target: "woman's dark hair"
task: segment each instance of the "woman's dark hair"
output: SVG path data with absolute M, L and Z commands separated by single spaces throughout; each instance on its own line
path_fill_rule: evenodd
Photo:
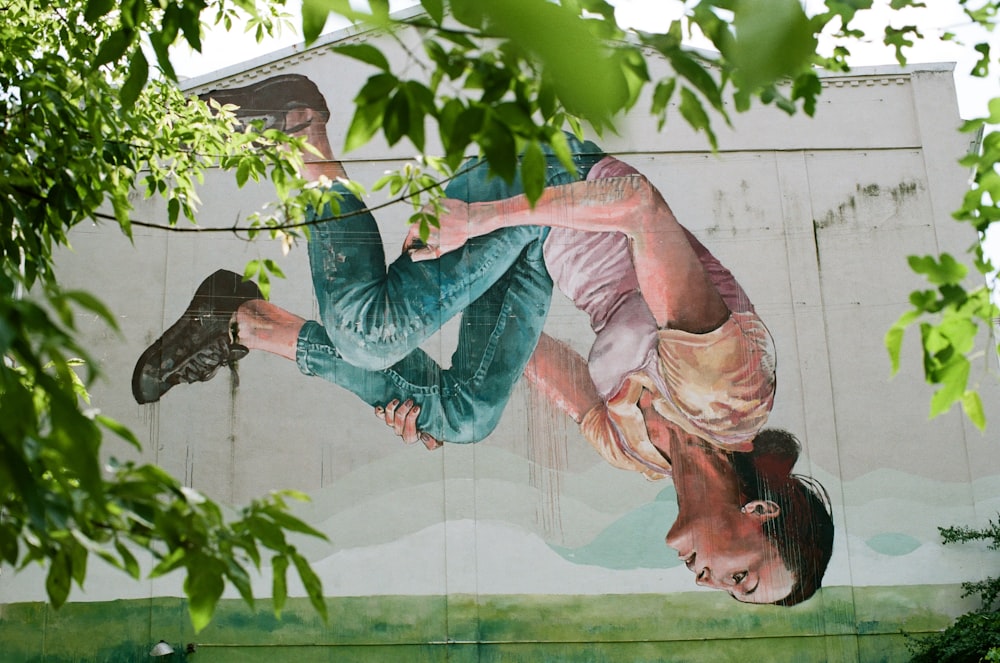
M 753 452 L 731 454 L 732 462 L 746 501 L 759 500 L 772 501 L 781 509 L 776 516 L 764 522 L 764 533 L 777 549 L 786 567 L 795 576 L 795 584 L 789 594 L 774 604 L 785 606 L 795 605 L 811 597 L 820 586 L 832 552 L 834 530 L 830 502 L 826 489 L 813 478 L 792 473 L 792 469 L 799 455 L 801 444 L 791 433 L 778 429 L 764 429 L 755 437 Z

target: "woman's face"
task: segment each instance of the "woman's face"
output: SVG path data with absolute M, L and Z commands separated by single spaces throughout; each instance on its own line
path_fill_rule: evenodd
M 679 556 L 693 573 L 697 584 L 726 591 L 737 600 L 750 603 L 773 603 L 786 597 L 795 585 L 795 578 L 785 565 L 773 543 L 767 539 L 763 529 L 763 517 L 755 512 L 751 503 L 744 513 L 735 508 L 735 515 L 728 513 L 733 507 L 726 508 L 726 513 L 688 517 L 682 512 L 667 534 L 666 544 L 677 550 Z

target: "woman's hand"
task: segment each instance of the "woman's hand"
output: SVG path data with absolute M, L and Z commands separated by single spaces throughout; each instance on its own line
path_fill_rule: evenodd
M 395 398 L 384 407 L 376 406 L 374 411 L 376 416 L 390 427 L 391 427 L 396 435 L 402 438 L 404 444 L 412 444 L 419 441 L 429 450 L 434 450 L 441 447 L 442 443 L 432 436 L 417 429 L 417 420 L 421 409 L 409 399 L 402 402 Z
M 470 209 L 468 203 L 453 199 L 443 199 L 439 202 L 445 210 L 438 216 L 439 227 L 429 226 L 430 231 L 426 240 L 421 239 L 419 225 L 412 225 L 403 244 L 403 252 L 408 253 L 414 262 L 436 259 L 445 254 L 464 246 L 470 237 Z M 422 209 L 424 214 L 435 215 L 435 209 L 429 204 Z

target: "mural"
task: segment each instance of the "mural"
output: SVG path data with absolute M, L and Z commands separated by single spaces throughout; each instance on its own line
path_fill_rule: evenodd
M 582 434 L 608 463 L 650 479 L 673 478 L 677 515 L 665 538 L 699 585 L 720 589 L 742 602 L 794 605 L 811 597 L 821 585 L 833 544 L 833 524 L 827 491 L 816 480 L 792 473 L 800 445 L 790 432 L 765 428 L 775 394 L 775 353 L 770 334 L 735 277 L 678 221 L 656 188 L 635 168 L 569 135 L 577 172 L 569 172 L 549 152 L 547 188 L 535 208 L 528 206 L 520 182 L 492 178 L 484 161 L 472 159 L 446 187 L 446 213 L 425 243 L 411 230 L 400 255 L 387 265 L 380 230 L 363 203 L 338 183 L 339 209 L 314 210 L 308 252 L 319 320 L 308 320 L 263 299 L 257 286 L 224 268 L 203 280 L 185 312 L 139 358 L 132 377 L 133 396 L 139 404 L 156 403 L 175 386 L 205 381 L 257 350 L 294 361 L 304 375 L 321 377 L 357 395 L 406 443 L 428 447 L 479 442 L 492 434 L 522 375 L 555 408 L 579 426 Z M 238 116 L 307 137 L 324 155 L 305 164 L 309 177 L 345 178 L 347 171 L 334 155 L 326 134 L 330 113 L 318 87 L 302 75 L 280 75 L 243 88 L 216 91 L 204 95 L 239 106 Z M 554 286 L 588 316 L 595 339 L 586 360 L 567 343 L 543 331 Z M 453 317 L 462 321 L 450 367 L 445 368 L 419 347 Z
M 963 251 L 974 238 L 948 214 L 967 189 L 967 172 L 954 162 L 969 146 L 960 132 L 950 66 L 884 67 L 821 76 L 823 99 L 812 119 L 761 107 L 719 125 L 719 152 L 707 153 L 704 138 L 673 121 L 662 134 L 645 112 L 631 114 L 597 144 L 571 139 L 577 170 L 571 174 L 549 155 L 547 188 L 537 208 L 528 210 L 520 183 L 489 178 L 487 164 L 471 159 L 450 184 L 442 229 L 420 244 L 404 224 L 410 208 L 377 191 L 358 200 L 338 186 L 340 209 L 315 210 L 313 238 L 284 257 L 277 242 L 247 242 L 234 232 L 244 214 L 270 202 L 269 186 L 239 188 L 226 173 L 207 173 L 196 233 L 136 228 L 130 240 L 114 228 L 80 224 L 57 264 L 68 286 L 102 294 L 119 317 L 120 335 L 81 315 L 76 324 L 106 378 L 93 383 L 91 405 L 136 431 L 144 450 L 107 439 L 107 454 L 156 464 L 225 505 L 241 505 L 272 489 L 292 488 L 310 496 L 295 512 L 330 539 L 295 541 L 322 581 L 331 620 L 324 624 L 292 577 L 280 620 L 265 597 L 249 608 L 231 590 L 207 630 L 192 633 L 180 574 L 132 582 L 96 563 L 59 612 L 46 606 L 44 568 L 0 568 L 0 663 L 140 660 L 161 639 L 203 661 L 745 661 L 905 661 L 907 638 L 935 632 L 978 605 L 962 596 L 961 582 L 993 574 L 996 553 L 972 544 L 942 546 L 937 526 L 986 524 L 1000 509 L 1000 462 L 992 429 L 981 435 L 957 413 L 926 420 L 931 390 L 912 361 L 892 381 L 881 337 L 919 286 L 904 267 L 906 255 Z M 241 118 L 306 136 L 324 155 L 306 165 L 311 175 L 371 182 L 407 160 L 406 147 L 372 143 L 344 157 L 329 148 L 343 143 L 356 91 L 371 73 L 362 65 L 322 46 L 271 56 L 190 88 L 236 104 Z M 287 277 L 271 283 L 271 303 L 236 273 L 251 260 L 275 259 Z M 422 49 L 418 32 L 396 35 L 341 34 L 340 40 L 376 39 L 400 64 Z M 1000 419 L 1000 394 L 984 356 L 979 382 L 990 422 Z M 160 202 L 135 200 L 134 218 L 165 225 L 168 212 Z M 251 581 L 255 595 L 268 597 L 275 573 L 266 559 Z M 670 62 L 650 60 L 653 76 L 669 74 Z M 745 605 L 736 599 L 798 605 Z

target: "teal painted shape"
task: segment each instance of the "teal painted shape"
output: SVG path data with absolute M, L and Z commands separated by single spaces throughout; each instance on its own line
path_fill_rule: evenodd
M 909 554 L 921 546 L 921 542 L 913 537 L 902 533 L 894 533 L 890 532 L 877 535 L 868 539 L 866 543 L 871 549 L 883 555 L 898 556 Z
M 597 566 L 618 570 L 626 570 L 644 568 L 669 568 L 677 566 L 681 563 L 675 552 L 665 544 L 664 537 L 677 516 L 676 494 L 672 485 L 660 492 L 652 502 L 627 513 L 603 530 L 588 544 L 575 548 L 549 546 L 565 559 L 574 563 Z

